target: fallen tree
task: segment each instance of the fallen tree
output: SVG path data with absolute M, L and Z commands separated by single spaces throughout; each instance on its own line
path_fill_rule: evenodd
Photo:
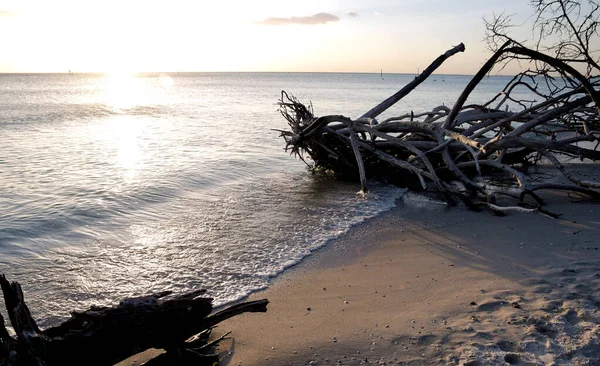
M 213 365 L 219 361 L 218 356 L 212 353 L 214 347 L 222 338 L 209 342 L 210 331 L 217 324 L 229 318 L 245 312 L 266 312 L 267 300 L 252 301 L 231 306 L 213 314 L 212 298 L 201 297 L 207 291 L 201 290 L 175 296 L 169 291 L 142 297 L 125 299 L 114 307 L 94 307 L 84 312 L 71 312 L 71 318 L 58 326 L 44 330 L 39 329 L 25 302 L 21 286 L 17 283 L 7 281 L 4 275 L 0 275 L 0 282 L 8 315 L 16 337 L 10 335 L 0 313 L 0 366 L 85 365 L 107 366 L 112 365 L 133 355 L 151 348 L 163 349 L 167 351 L 145 364 L 150 366 L 184 364 Z
M 567 0 L 545 1 L 536 1 L 537 24 L 549 20 L 565 25 L 565 29 L 542 27 L 540 39 L 560 30 L 565 43 L 555 48 L 544 47 L 540 40 L 534 48 L 527 47 L 503 33 L 509 27 L 506 18 L 500 17 L 487 24 L 489 45 L 495 52 L 466 86 L 452 107 L 441 106 L 421 113 L 409 113 L 379 121 L 375 118 L 411 92 L 448 58 L 465 50 L 463 43 L 452 48 L 438 58 L 420 75 L 398 92 L 355 120 L 341 115 L 315 117 L 311 104 L 307 106 L 283 91 L 279 103 L 279 110 L 290 126 L 290 131 L 279 131 L 286 142 L 286 149 L 306 162 L 310 157 L 314 169 L 332 171 L 339 175 L 360 179 L 362 192 L 367 193 L 367 179 L 379 178 L 402 186 L 438 192 L 451 204 L 462 202 L 473 208 L 484 206 L 498 213 L 513 210 L 535 212 L 543 202 L 537 192 L 549 189 L 564 190 L 582 195 L 589 199 L 600 199 L 600 183 L 577 178 L 563 163 L 568 158 L 577 158 L 582 161 L 600 160 L 600 95 L 598 91 L 600 80 L 592 75 L 600 70 L 590 51 L 591 38 L 596 36 L 597 13 L 600 6 L 595 5 L 585 17 L 580 16 L 578 2 Z M 528 62 L 535 66 L 518 74 L 492 99 L 482 104 L 465 104 L 468 98 L 479 83 L 494 67 L 511 61 Z M 563 180 L 539 180 L 528 175 L 528 168 L 541 162 L 552 167 Z M 527 89 L 538 101 L 520 99 L 516 89 Z M 496 200 L 501 196 L 517 202 L 500 206 Z M 553 55 L 542 52 L 541 48 L 555 51 Z

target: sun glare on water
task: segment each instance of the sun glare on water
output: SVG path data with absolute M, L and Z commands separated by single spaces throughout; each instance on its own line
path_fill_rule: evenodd
M 155 137 L 150 135 L 153 130 L 145 128 L 149 122 L 147 116 L 160 109 L 175 86 L 175 81 L 168 74 L 150 75 L 136 75 L 135 73 L 123 70 L 114 70 L 105 74 L 101 79 L 98 90 L 98 100 L 107 107 L 111 115 L 100 126 L 100 130 L 96 131 L 106 143 L 111 152 L 108 156 L 112 166 L 120 172 L 121 183 L 136 183 L 140 178 L 140 169 L 143 170 L 144 160 L 148 158 L 144 142 Z
M 124 109 L 128 109 L 136 106 L 142 103 L 143 95 L 138 80 L 132 72 L 122 71 L 113 71 L 108 73 L 104 76 L 103 97 L 105 103 L 109 106 L 117 110 Z
M 101 100 L 108 107 L 117 113 L 105 127 L 104 136 L 115 153 L 113 162 L 120 172 L 124 183 L 131 183 L 136 181 L 142 153 L 139 148 L 138 140 L 140 131 L 140 122 L 125 111 L 144 104 L 144 89 L 140 81 L 132 72 L 121 70 L 113 70 L 104 75 L 101 88 Z
M 122 176 L 125 183 L 131 183 L 137 181 L 137 175 L 142 159 L 142 152 L 140 148 L 138 139 L 141 132 L 141 122 L 135 119 L 123 116 L 112 121 L 112 130 L 116 133 L 113 137 L 113 141 L 117 154 L 116 159 L 117 165 L 122 172 Z

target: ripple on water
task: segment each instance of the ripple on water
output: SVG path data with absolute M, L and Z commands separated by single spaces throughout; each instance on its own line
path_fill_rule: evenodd
M 394 200 L 404 192 L 394 187 L 374 186 L 367 200 L 355 194 L 358 186 L 341 182 L 315 181 L 305 172 L 290 174 L 278 174 L 265 178 L 253 179 L 208 190 L 192 192 L 152 203 L 152 214 L 147 214 L 148 208 L 107 224 L 100 222 L 78 225 L 76 230 L 68 230 L 61 244 L 54 243 L 35 253 L 29 248 L 14 257 L 24 259 L 25 267 L 17 269 L 13 260 L 8 273 L 23 280 L 28 297 L 37 305 L 32 310 L 50 323 L 66 316 L 65 309 L 80 309 L 93 305 L 114 303 L 125 297 L 165 290 L 186 291 L 207 287 L 218 305 L 237 300 L 252 292 L 266 287 L 271 279 L 332 239 L 346 232 L 350 227 L 394 206 Z M 80 215 L 94 219 L 93 214 Z
M 356 117 L 412 79 L 413 75 L 389 75 L 385 81 L 367 74 L 193 74 L 167 78 L 159 75 L 122 79 L 106 78 L 101 75 L 66 75 L 0 76 L 0 128 L 3 140 L 0 146 L 0 271 L 22 284 L 34 315 L 48 325 L 56 322 L 73 309 L 82 309 L 94 304 L 112 304 L 125 297 L 170 289 L 178 292 L 207 287 L 220 305 L 268 285 L 269 279 L 356 224 L 392 207 L 403 190 L 374 185 L 367 201 L 356 195 L 358 185 L 319 179 L 307 172 L 302 163 L 282 151 L 283 142 L 272 129 L 286 129 L 285 123 L 274 106 L 283 85 L 304 101 L 315 100 L 318 115 L 344 113 Z M 446 77 L 448 91 L 425 83 L 388 113 L 429 110 L 433 98 L 437 104 L 452 102 L 457 83 L 466 85 L 469 77 Z M 482 85 L 481 93 L 500 90 Z M 483 83 L 493 84 L 493 77 Z

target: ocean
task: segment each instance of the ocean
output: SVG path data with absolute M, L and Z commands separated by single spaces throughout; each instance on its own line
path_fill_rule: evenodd
M 139 75 L 61 74 L 0 74 L 0 272 L 21 283 L 33 314 L 44 327 L 64 320 L 71 310 L 84 310 L 92 305 L 113 305 L 123 298 L 167 290 L 182 292 L 205 288 L 218 305 L 238 300 L 251 292 L 268 286 L 271 279 L 357 224 L 392 208 L 405 190 L 372 182 L 367 200 L 356 194 L 360 189 L 359 183 L 334 181 L 312 175 L 304 163 L 284 151 L 284 141 L 275 130 L 288 128 L 275 105 L 283 89 L 307 103 L 312 101 L 316 115 L 340 114 L 356 118 L 412 80 L 415 75 L 387 74 L 301 73 L 160 73 Z M 383 115 L 390 116 L 427 111 L 441 104 L 451 106 L 471 76 L 433 75 L 411 94 Z M 494 76 L 485 78 L 473 95 L 471 102 L 484 102 L 501 90 L 510 77 Z

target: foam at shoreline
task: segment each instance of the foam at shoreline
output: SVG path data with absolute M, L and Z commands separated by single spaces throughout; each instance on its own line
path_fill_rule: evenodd
M 323 365 L 339 363 L 343 365 L 383 364 L 390 365 L 454 364 L 459 365 L 516 364 L 530 363 L 548 365 L 593 364 L 600 361 L 600 300 L 597 296 L 600 268 L 600 254 L 596 239 L 600 229 L 597 213 L 600 209 L 599 204 L 572 204 L 562 195 L 548 195 L 549 210 L 563 214 L 563 220 L 554 220 L 541 215 L 516 213 L 501 217 L 428 203 L 420 206 L 408 203 L 355 227 L 295 270 L 286 273 L 267 290 L 251 295 L 249 299 L 268 298 L 271 302 L 267 314 L 246 314 L 220 325 L 222 332 L 232 330 L 235 343 L 224 343 L 221 350 L 225 365 Z M 344 248 L 347 255 L 340 259 L 338 248 Z

